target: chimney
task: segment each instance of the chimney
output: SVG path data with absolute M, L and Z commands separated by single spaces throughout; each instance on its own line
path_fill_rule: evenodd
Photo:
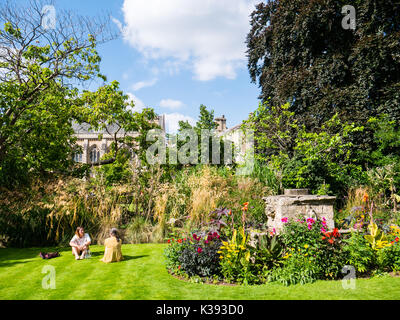
M 217 125 L 217 129 L 215 129 L 219 132 L 222 132 L 226 130 L 227 129 L 226 124 L 226 119 L 224 115 L 221 116 L 223 117 L 215 118 L 215 121 Z

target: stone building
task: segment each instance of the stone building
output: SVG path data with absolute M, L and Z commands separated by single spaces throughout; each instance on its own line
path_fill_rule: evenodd
M 88 123 L 80 125 L 76 123 L 72 125 L 75 132 L 74 136 L 77 138 L 77 145 L 81 147 L 83 152 L 75 155 L 73 159 L 77 162 L 88 164 L 98 162 L 104 154 L 109 152 L 111 145 L 114 140 L 114 134 L 117 133 L 117 139 L 128 135 L 134 137 L 139 134 L 136 132 L 125 132 L 122 129 L 118 131 L 119 127 L 115 125 L 107 126 L 107 130 L 99 131 L 90 131 Z M 156 122 L 165 133 L 165 115 L 157 116 Z M 134 156 L 134 150 L 131 150 L 131 151 Z M 102 139 L 98 138 L 102 135 Z
M 235 149 L 235 162 L 241 163 L 245 161 L 245 155 L 252 151 L 253 145 L 251 138 L 245 135 L 242 129 L 242 124 L 238 124 L 231 128 L 227 128 L 226 123 L 226 119 L 224 115 L 221 117 L 215 119 L 217 126 L 217 135 L 224 138 L 225 140 L 233 142 Z

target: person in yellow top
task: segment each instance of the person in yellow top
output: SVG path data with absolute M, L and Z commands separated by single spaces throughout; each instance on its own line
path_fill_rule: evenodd
M 116 262 L 123 260 L 121 249 L 122 240 L 119 237 L 118 232 L 116 228 L 112 228 L 110 232 L 110 237 L 106 239 L 104 244 L 105 246 L 105 251 L 104 256 L 100 261 L 107 263 Z

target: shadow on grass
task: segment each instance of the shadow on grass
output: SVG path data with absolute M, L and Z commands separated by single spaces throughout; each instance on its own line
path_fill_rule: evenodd
M 58 252 L 62 255 L 65 255 L 68 250 L 72 253 L 71 248 L 65 247 L 36 247 L 34 248 L 6 248 L 0 250 L 0 265 L 5 265 L 3 264 L 7 262 L 2 262 L 1 260 L 5 261 L 10 260 L 26 260 L 36 258 L 40 258 L 39 256 L 40 252 L 44 253 L 53 252 Z M 25 263 L 30 261 L 20 262 Z
M 145 255 L 131 256 L 123 255 L 124 260 L 121 262 L 126 261 L 138 259 L 145 257 L 147 257 L 150 255 Z

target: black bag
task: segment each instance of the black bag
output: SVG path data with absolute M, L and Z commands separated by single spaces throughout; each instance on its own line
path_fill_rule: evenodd
M 44 253 L 40 252 L 39 256 L 43 259 L 50 259 L 55 258 L 60 256 L 61 255 L 57 252 L 49 253 Z

